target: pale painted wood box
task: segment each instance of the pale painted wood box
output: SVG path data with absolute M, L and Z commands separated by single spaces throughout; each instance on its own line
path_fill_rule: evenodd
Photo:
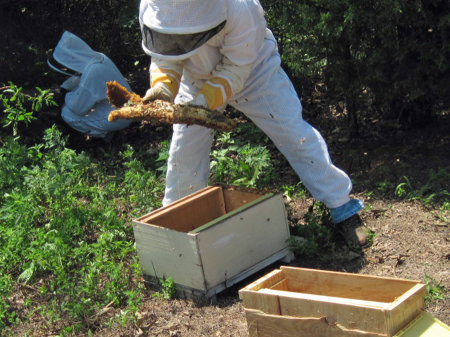
M 289 230 L 284 203 L 281 195 L 277 194 L 238 190 L 232 187 L 210 186 L 133 221 L 133 227 L 139 260 L 145 278 L 172 278 L 176 284 L 179 295 L 183 297 L 200 296 L 211 297 L 259 270 L 281 259 L 288 261 L 293 257 L 288 247 Z

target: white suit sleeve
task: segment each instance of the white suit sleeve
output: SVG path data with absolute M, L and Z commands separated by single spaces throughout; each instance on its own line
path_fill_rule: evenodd
M 239 66 L 253 64 L 257 59 L 259 50 L 263 44 L 267 26 L 263 10 L 259 3 L 255 0 L 240 1 L 238 0 L 232 0 L 227 3 L 229 3 L 225 38 L 223 45 L 220 52 L 229 59 L 233 63 Z
M 150 69 L 151 83 L 153 84 L 159 76 L 160 73 L 164 73 L 165 75 L 170 77 L 177 82 L 178 86 L 183 72 L 183 61 L 174 61 L 153 57 L 152 57 Z
M 243 89 L 245 82 L 249 76 L 253 66 L 252 64 L 241 65 L 237 65 L 233 63 L 224 55 L 221 62 L 217 65 L 215 69 L 212 73 L 212 77 L 220 78 L 224 78 L 230 84 L 230 88 L 231 94 L 235 94 Z

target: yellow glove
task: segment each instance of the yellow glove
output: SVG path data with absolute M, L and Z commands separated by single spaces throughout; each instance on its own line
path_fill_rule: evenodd
M 146 102 L 157 99 L 161 99 L 167 101 L 173 102 L 175 97 L 178 92 L 180 84 L 181 76 L 179 73 L 173 70 L 169 69 L 160 68 L 152 65 L 150 72 L 151 84 L 151 88 L 148 90 L 143 98 L 143 101 Z
M 228 80 L 222 77 L 213 77 L 204 84 L 198 93 L 199 96 L 203 95 L 206 100 L 209 109 L 214 110 L 224 105 L 228 99 L 232 96 L 232 89 L 230 84 Z

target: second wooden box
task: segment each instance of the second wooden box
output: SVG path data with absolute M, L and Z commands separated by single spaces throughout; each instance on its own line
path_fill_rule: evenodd
M 425 285 L 416 281 L 338 272 L 289 267 L 282 266 L 240 290 L 239 294 L 244 303 L 250 337 L 286 337 L 290 336 L 305 337 L 391 337 L 423 312 L 424 306 Z

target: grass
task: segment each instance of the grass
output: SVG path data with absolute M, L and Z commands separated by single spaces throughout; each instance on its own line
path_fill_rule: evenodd
M 447 289 L 439 282 L 438 282 L 428 275 L 425 275 L 424 280 L 426 287 L 425 302 L 445 300 L 447 298 L 446 293 L 447 295 Z

